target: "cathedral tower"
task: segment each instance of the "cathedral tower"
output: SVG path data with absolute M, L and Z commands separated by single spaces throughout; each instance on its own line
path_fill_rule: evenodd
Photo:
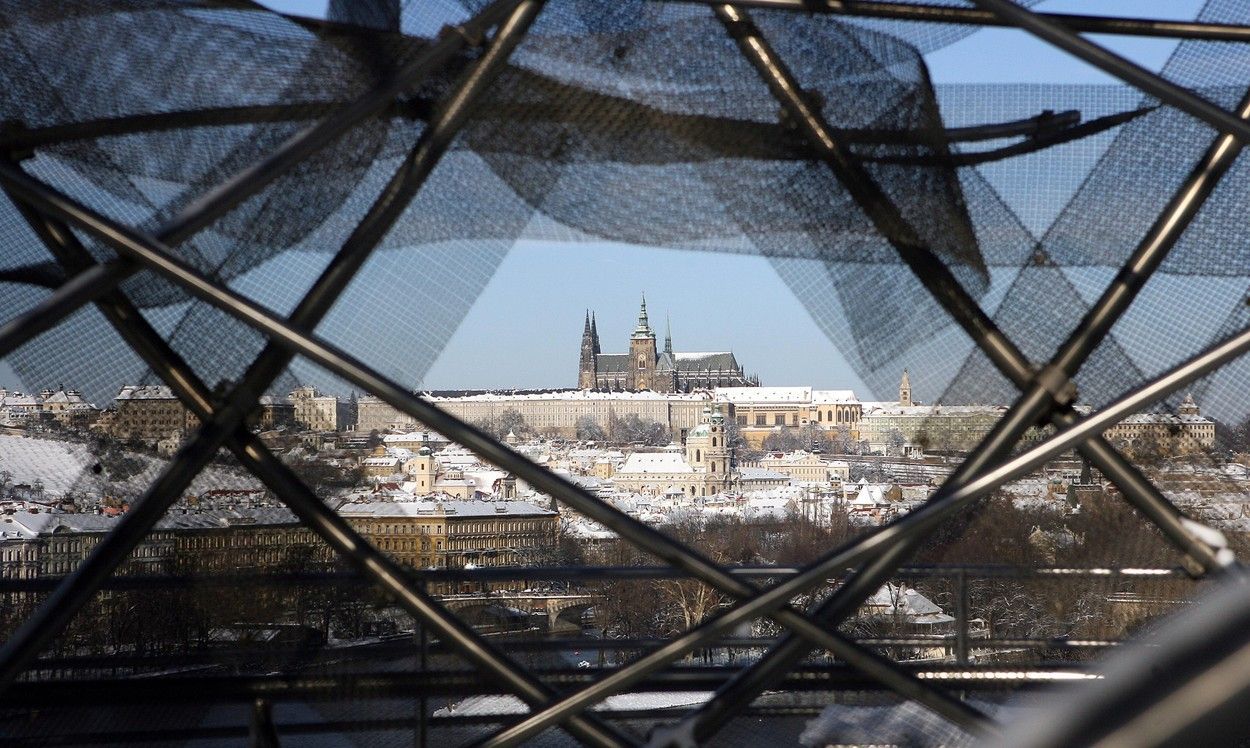
M 585 320 L 584 329 L 580 352 L 578 382 L 578 389 L 596 389 L 595 355 L 597 350 L 595 331 L 588 311 Z
M 914 404 L 912 397 L 912 390 L 908 370 L 904 369 L 900 383 L 899 390 L 899 405 L 903 407 L 912 407 Z
M 626 388 L 632 390 L 655 390 L 655 371 L 657 359 L 656 337 L 649 325 L 644 295 L 642 301 L 637 326 L 631 336 L 630 343 L 628 370 L 626 377 Z

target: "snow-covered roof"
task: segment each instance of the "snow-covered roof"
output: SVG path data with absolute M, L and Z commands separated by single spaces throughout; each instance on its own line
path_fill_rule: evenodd
M 742 467 L 738 470 L 741 480 L 746 481 L 780 480 L 787 481 L 791 479 L 789 475 L 765 468 L 755 467 Z
M 173 400 L 177 399 L 170 388 L 164 385 L 123 385 L 114 400 Z
M 384 436 L 383 439 L 384 444 L 388 444 L 418 442 L 447 442 L 450 440 L 435 431 L 415 431 L 402 434 L 393 434 Z
M 692 473 L 693 469 L 686 461 L 683 455 L 677 452 L 666 451 L 664 452 L 635 452 L 627 458 L 622 468 L 617 471 L 617 476 L 632 474 L 651 474 Z
M 14 392 L 0 399 L 0 407 L 37 407 L 41 404 L 39 400 L 36 396 L 30 395 L 25 395 L 19 392 Z
M 667 401 L 707 401 L 708 395 L 701 393 L 664 393 L 648 391 L 628 392 L 610 392 L 606 391 L 570 389 L 536 393 L 481 393 L 457 396 L 442 396 L 429 393 L 422 393 L 422 398 L 435 402 L 469 401 L 474 402 L 545 401 L 559 400 L 580 401 L 611 401 L 634 400 Z
M 360 504 L 346 504 L 339 508 L 339 513 L 346 517 L 406 517 L 447 515 L 466 516 L 552 516 L 557 513 L 528 502 L 514 501 L 495 502 L 487 501 L 398 501 L 394 502 L 371 502 Z
M 933 417 L 985 414 L 999 416 L 1007 410 L 1006 406 L 1000 405 L 923 405 L 901 406 L 896 402 L 868 402 L 863 404 L 863 416 L 887 415 Z
M 852 390 L 812 390 L 811 395 L 813 404 L 856 404 L 860 402 Z
M 954 621 L 954 618 L 944 613 L 940 607 L 914 589 L 887 584 L 878 589 L 874 594 L 865 601 L 865 605 L 884 615 L 903 615 L 911 622 L 922 623 L 941 623 Z
M 889 503 L 884 496 L 884 492 L 881 486 L 877 485 L 864 485 L 860 490 L 857 496 L 851 503 L 857 505 L 880 505 Z
M 812 387 L 719 387 L 714 390 L 714 397 L 719 401 L 734 403 L 810 403 L 812 398 Z
M 78 391 L 72 390 L 67 391 L 63 390 L 58 390 L 47 396 L 44 400 L 45 403 L 62 404 L 74 405 L 75 404 L 87 404 Z
M 1179 415 L 1164 413 L 1137 413 L 1129 416 L 1119 423 L 1123 425 L 1200 425 L 1213 424 L 1212 420 L 1204 416 L 1187 414 Z
M 173 512 L 162 518 L 156 525 L 156 530 L 208 530 L 243 525 L 286 525 L 295 524 L 299 521 L 289 509 L 272 507 L 219 509 L 183 513 Z M 78 514 L 19 511 L 0 519 L 0 532 L 14 532 L 30 537 L 61 532 L 84 533 L 102 533 L 111 530 L 121 518 L 94 514 Z

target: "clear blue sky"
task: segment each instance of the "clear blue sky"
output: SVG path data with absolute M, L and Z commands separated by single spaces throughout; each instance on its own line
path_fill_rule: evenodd
M 856 388 L 863 398 L 887 393 L 869 393 L 765 259 L 750 256 L 710 255 L 615 245 L 544 244 L 523 242 L 514 247 L 420 385 L 431 388 L 573 386 L 584 309 L 595 309 L 605 351 L 620 350 L 633 326 L 640 293 L 646 292 L 653 323 L 661 334 L 665 315 L 671 315 L 675 347 L 686 350 L 733 350 L 750 372 L 759 374 L 766 385 L 806 384 L 832 388 Z M 1109 83 L 1110 78 L 1022 33 L 1008 30 L 983 30 L 927 57 L 934 83 L 1070 82 L 1075 83 Z M 1041 10 L 1185 18 L 1192 18 L 1202 4 L 1196 0 L 1067 0 L 1042 3 Z M 1166 40 L 1093 37 L 1153 70 L 1162 66 L 1174 45 Z M 314 15 L 324 13 L 325 2 L 268 0 L 267 6 Z M 0 361 L 0 386 L 19 384 L 10 369 Z M 922 375 L 915 378 L 918 397 L 930 399 L 938 393 L 926 391 Z

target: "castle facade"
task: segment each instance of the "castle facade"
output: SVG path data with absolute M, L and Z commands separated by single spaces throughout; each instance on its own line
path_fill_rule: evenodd
M 579 359 L 578 388 L 584 390 L 627 391 L 647 391 L 667 393 L 681 393 L 724 387 L 750 387 L 759 385 L 758 379 L 746 375 L 732 352 L 673 352 L 671 331 L 667 331 L 663 351 L 657 351 L 657 338 L 650 326 L 644 297 L 642 301 L 637 325 L 630 337 L 628 353 L 602 353 L 596 323 L 591 312 L 586 317 Z

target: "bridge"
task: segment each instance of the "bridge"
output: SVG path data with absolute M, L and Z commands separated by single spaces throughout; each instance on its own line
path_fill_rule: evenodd
M 446 607 L 466 622 L 476 626 L 538 625 L 541 621 L 547 631 L 555 632 L 581 631 L 583 616 L 603 600 L 602 595 L 584 594 L 567 594 L 496 591 L 494 592 L 442 596 L 441 600 Z

